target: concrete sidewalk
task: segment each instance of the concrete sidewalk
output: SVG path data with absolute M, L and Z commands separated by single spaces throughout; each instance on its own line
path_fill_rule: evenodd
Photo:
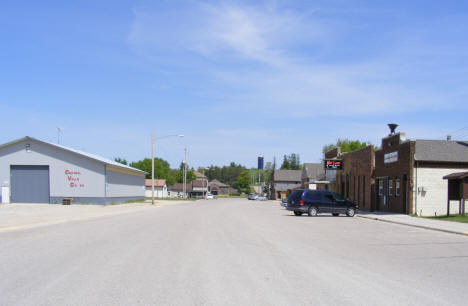
M 450 233 L 458 234 L 468 236 L 468 223 L 464 223 L 448 221 L 444 221 L 411 216 L 403 214 L 390 213 L 380 212 L 371 212 L 359 211 L 357 215 L 358 217 L 392 223 L 409 226 L 432 230 L 435 230 Z

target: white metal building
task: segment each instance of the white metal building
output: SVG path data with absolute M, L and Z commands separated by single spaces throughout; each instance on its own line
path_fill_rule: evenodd
M 72 149 L 67 147 L 29 137 L 25 137 L 5 144 L 0 145 L 0 185 L 2 190 L 0 203 L 61 203 L 64 198 L 72 198 L 74 203 L 91 203 L 102 204 L 123 202 L 129 200 L 145 199 L 145 172 L 102 157 Z

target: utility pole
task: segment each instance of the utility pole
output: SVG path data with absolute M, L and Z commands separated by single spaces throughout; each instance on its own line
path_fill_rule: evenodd
M 204 187 L 205 179 L 207 184 L 206 188 L 206 192 L 208 189 L 208 182 L 206 177 L 205 176 L 205 168 L 201 168 L 203 169 L 203 181 L 202 179 L 203 185 L 203 189 L 205 186 Z M 206 198 L 206 193 L 204 190 L 203 193 L 203 197 Z
M 151 170 L 152 176 L 152 205 L 154 205 L 154 171 L 154 132 L 153 132 L 151 138 L 152 157 L 151 159 L 152 165 L 152 172 Z

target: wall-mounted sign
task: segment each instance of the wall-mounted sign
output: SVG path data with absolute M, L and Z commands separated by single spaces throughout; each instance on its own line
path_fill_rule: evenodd
M 398 151 L 397 151 L 385 154 L 384 155 L 384 163 L 390 163 L 397 162 L 398 160 Z
M 69 187 L 72 188 L 82 188 L 86 186 L 84 184 L 80 182 L 80 178 L 81 174 L 80 172 L 76 171 L 65 170 L 65 174 L 69 183 Z
M 343 160 L 338 160 L 332 159 L 334 160 L 325 160 L 324 162 L 324 166 L 325 170 L 342 170 L 343 166 Z

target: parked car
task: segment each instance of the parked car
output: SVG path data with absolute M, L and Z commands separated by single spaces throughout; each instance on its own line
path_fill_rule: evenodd
M 208 199 L 214 199 L 214 195 L 210 193 L 207 193 L 205 198 Z
M 247 198 L 249 199 L 247 200 L 257 200 L 258 196 L 258 194 L 249 194 Z
M 269 199 L 265 196 L 263 195 L 262 195 L 258 195 L 256 200 L 265 201 Z
M 342 214 L 352 217 L 354 216 L 358 206 L 354 203 L 344 199 L 340 194 L 326 190 L 295 190 L 288 197 L 286 209 L 294 212 L 297 217 L 307 212 L 309 216 L 315 216 L 320 213 L 330 213 L 335 216 Z

